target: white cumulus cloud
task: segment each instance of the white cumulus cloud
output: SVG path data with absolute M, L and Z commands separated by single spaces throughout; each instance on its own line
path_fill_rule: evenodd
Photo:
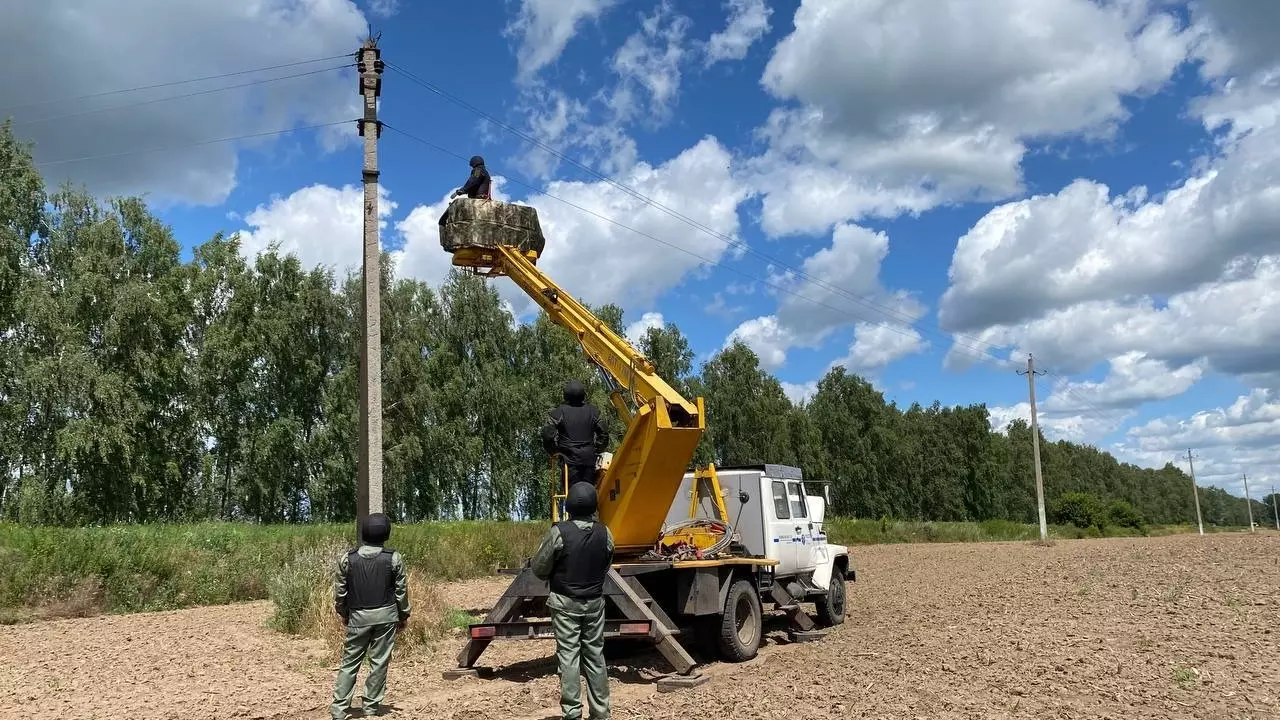
M 650 329 L 661 329 L 664 325 L 664 318 L 661 313 L 651 311 L 645 313 L 637 320 L 629 324 L 625 329 L 625 337 L 632 345 L 638 348 L 643 338 Z
M 1144 403 L 1168 399 L 1183 394 L 1202 378 L 1205 372 L 1205 363 L 1197 362 L 1175 367 L 1135 351 L 1110 358 L 1108 374 L 1100 381 L 1071 381 L 1060 376 L 1053 377 L 1049 383 L 1037 377 L 1037 418 L 1046 437 L 1051 440 L 1065 439 L 1077 442 L 1096 442 L 1136 415 L 1136 410 Z M 1030 422 L 1030 402 L 1021 402 L 1010 406 L 996 406 L 989 408 L 993 428 L 1001 430 L 1012 420 L 1020 418 Z
M 1248 472 L 1252 497 L 1256 499 L 1269 492 L 1271 484 L 1280 484 L 1280 400 L 1272 390 L 1258 388 L 1238 397 L 1229 405 L 1199 411 L 1188 417 L 1160 417 L 1128 430 L 1124 439 L 1111 448 L 1118 457 L 1149 466 L 1161 466 L 1167 462 L 1179 462 L 1184 470 L 1188 469 L 1185 458 L 1188 448 L 1194 451 L 1197 483 L 1216 485 L 1240 496 L 1244 495 L 1241 475 Z
M 739 338 L 761 357 L 762 364 L 773 370 L 785 364 L 787 351 L 793 347 L 817 348 L 839 329 L 862 323 L 859 336 L 848 360 L 856 364 L 869 361 L 874 367 L 892 354 L 894 360 L 923 348 L 917 332 L 908 328 L 923 315 L 925 310 L 911 294 L 887 291 L 879 281 L 880 267 L 890 248 L 886 234 L 850 224 L 842 224 L 833 231 L 831 245 L 818 251 L 803 262 L 798 272 L 790 270 L 775 274 L 772 283 L 781 289 L 775 314 L 746 320 L 730 334 L 728 342 Z M 897 343 L 891 351 L 884 345 L 888 338 L 870 329 L 878 325 L 894 325 L 899 336 L 914 337 L 913 343 Z M 896 330 L 884 330 L 891 335 Z
M 708 67 L 718 62 L 743 59 L 751 46 L 770 30 L 769 20 L 772 14 L 772 9 L 766 5 L 765 0 L 727 0 L 728 17 L 725 29 L 714 33 L 706 43 L 704 64 Z
M 776 109 L 761 133 L 770 148 L 756 160 L 755 182 L 764 194 L 763 226 L 770 234 L 817 233 L 842 220 L 916 212 L 953 200 L 1002 198 L 1021 190 L 1021 164 L 1026 142 L 1085 132 L 1104 136 L 1126 117 L 1123 98 L 1159 89 L 1188 54 L 1198 33 L 1182 29 L 1172 13 L 1150 13 L 1145 2 L 1096 3 L 1089 0 L 865 0 L 803 0 L 794 17 L 794 30 L 776 46 L 761 82 L 772 95 L 798 105 Z
M 517 52 L 517 80 L 523 83 L 531 82 L 539 71 L 555 62 L 584 22 L 598 19 L 615 4 L 616 0 L 522 0 L 518 14 L 506 27 L 505 34 L 519 37 L 519 46 Z
M 547 245 L 537 265 L 575 298 L 593 305 L 614 303 L 629 311 L 648 312 L 659 296 L 682 283 L 689 274 L 725 256 L 728 246 L 720 237 L 690 230 L 688 223 L 608 183 L 556 180 L 541 191 L 517 201 L 536 208 Z M 737 208 L 746 198 L 749 190 L 733 176 L 730 152 L 709 136 L 659 166 L 641 162 L 615 181 L 643 196 L 722 235 L 733 238 L 739 229 Z M 449 256 L 439 245 L 437 222 L 448 202 L 443 201 L 427 208 L 415 208 L 399 227 L 406 243 L 396 262 L 408 274 L 433 281 L 448 270 Z M 508 281 L 498 280 L 500 289 L 522 315 L 535 307 Z
M 333 149 L 352 136 L 359 105 L 352 70 L 326 72 L 191 97 L 175 96 L 340 66 L 355 59 L 350 57 L 224 78 L 90 98 L 82 96 L 355 53 L 366 31 L 365 17 L 351 0 L 228 0 L 212 3 L 189 0 L 66 0 L 55 3 L 7 2 L 0 34 L 9 61 L 0 65 L 0 97 L 13 111 L 17 136 L 35 142 L 35 159 L 52 185 L 70 179 L 99 195 L 144 194 L 157 203 L 221 204 L 237 185 L 238 153 L 251 147 L 266 153 L 278 164 L 314 151 L 305 135 L 285 140 L 273 137 L 197 145 L 211 140 L 339 121 L 344 123 L 320 135 L 321 149 Z
M 320 265 L 333 270 L 339 278 L 349 270 L 360 268 L 363 250 L 363 187 L 352 185 L 336 188 L 318 184 L 301 188 L 287 196 L 273 196 L 268 203 L 259 205 L 245 216 L 244 221 L 252 229 L 240 231 L 241 251 L 250 262 L 273 244 L 282 255 L 296 254 L 305 269 Z M 390 198 L 385 188 L 378 186 L 378 211 L 380 232 L 386 233 L 387 221 L 397 206 Z

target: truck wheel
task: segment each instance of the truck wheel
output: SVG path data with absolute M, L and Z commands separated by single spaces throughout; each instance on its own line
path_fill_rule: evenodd
M 829 627 L 841 624 L 845 621 L 846 583 L 844 574 L 839 567 L 833 567 L 827 594 L 817 599 L 815 605 L 818 624 Z
M 756 657 L 762 638 L 763 630 L 762 609 L 757 591 L 748 580 L 742 579 L 733 583 L 729 590 L 721 619 L 718 646 L 721 656 L 726 660 L 732 662 L 742 662 Z

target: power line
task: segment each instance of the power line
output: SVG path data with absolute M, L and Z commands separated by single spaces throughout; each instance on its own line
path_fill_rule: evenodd
M 163 146 L 124 152 L 58 160 L 33 163 L 37 167 L 120 157 L 220 143 L 225 142 L 284 134 L 296 131 L 319 129 L 339 125 L 354 121 L 350 120 L 343 120 L 326 123 L 234 136 L 174 145 Z
M 1071 387 L 1070 380 L 1064 376 L 1051 370 L 1045 370 L 1046 374 L 1061 381 L 1060 387 L 1054 388 L 1055 392 L 1061 391 L 1074 398 L 1080 407 L 1081 410 L 1091 415 L 1096 419 L 1105 424 L 1111 422 L 1110 418 L 1106 417 L 1105 411 L 1096 407 Z
M 12 126 L 18 126 L 26 124 L 51 121 L 97 113 L 129 108 L 209 94 L 258 85 L 330 72 L 354 66 L 354 62 L 348 64 L 276 77 L 261 79 L 238 84 L 152 99 L 131 103 L 87 110 L 70 113 L 14 122 Z
M 535 193 L 554 199 L 564 204 L 635 234 L 691 256 L 711 266 L 728 270 L 754 282 L 758 282 L 810 303 L 847 316 L 855 316 L 847 310 L 841 309 L 819 301 L 767 280 L 762 279 L 741 270 L 711 259 L 695 252 L 637 229 L 571 201 L 545 191 L 515 178 L 510 178 L 511 182 L 530 190 Z M 383 127 L 459 160 L 466 161 L 468 157 L 384 122 Z M 913 337 L 909 332 L 887 323 L 870 320 L 870 322 L 908 337 Z
M 61 102 L 67 102 L 105 96 L 191 83 L 236 76 L 277 69 L 299 66 L 319 62 L 334 60 L 353 56 L 353 52 L 324 57 L 219 74 L 152 84 L 148 85 L 100 92 L 77 96 L 51 99 L 12 106 L 0 109 L 0 113 L 7 113 L 15 110 Z
M 871 309 L 878 309 L 882 314 L 907 326 L 914 327 L 917 321 L 904 313 L 825 282 L 785 262 L 772 257 L 739 240 L 734 239 L 707 226 L 581 163 L 444 90 L 394 63 L 387 62 L 387 67 L 413 82 L 457 105 L 500 127 L 527 142 L 601 180 L 637 199 L 666 213 L 671 216 L 732 246 L 740 248 L 769 262 L 787 268 L 817 285 Z M 951 342 L 958 347 L 965 347 L 978 352 L 969 356 L 995 361 L 999 366 L 1015 366 L 1012 360 L 1003 360 L 988 353 L 997 347 L 984 342 L 985 347 L 980 347 L 972 342 L 960 342 L 961 334 L 954 334 L 950 337 L 927 328 L 918 328 Z

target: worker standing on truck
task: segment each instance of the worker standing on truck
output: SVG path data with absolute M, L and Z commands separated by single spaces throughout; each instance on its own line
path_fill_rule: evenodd
M 361 532 L 363 544 L 341 558 L 334 586 L 335 609 L 346 629 L 343 653 L 335 683 L 331 711 L 332 720 L 343 720 L 351 704 L 357 674 L 367 656 L 370 665 L 363 696 L 363 709 L 366 716 L 381 714 L 388 668 L 396 634 L 406 627 L 411 611 L 408 596 L 406 571 L 400 552 L 385 546 L 392 529 L 386 514 L 376 513 L 368 516 L 362 523 Z
M 453 193 L 452 197 L 456 198 L 462 195 L 475 199 L 491 199 L 491 177 L 485 166 L 483 157 L 478 155 L 470 159 L 471 174 L 465 184 Z
M 586 402 L 586 390 L 584 384 L 577 380 L 571 380 L 565 385 L 563 393 L 564 403 L 551 411 L 542 431 L 542 439 L 546 450 L 550 453 L 560 455 L 568 470 L 569 488 L 584 481 L 595 486 L 598 456 L 607 447 L 608 437 L 601 414 L 595 406 Z
M 574 483 L 569 489 L 566 504 L 570 519 L 553 525 L 544 538 L 531 563 L 534 574 L 540 579 L 549 581 L 549 594 L 546 604 L 550 612 L 556 640 L 558 665 L 561 687 L 561 709 L 565 720 L 579 720 L 582 716 L 580 677 L 585 676 L 589 705 L 589 719 L 604 720 L 611 717 L 607 669 L 603 653 L 605 611 L 604 584 L 613 559 L 614 541 L 608 526 L 592 520 L 598 502 L 594 486 Z

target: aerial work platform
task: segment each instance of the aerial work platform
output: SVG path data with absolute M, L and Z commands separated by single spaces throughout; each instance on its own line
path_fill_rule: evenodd
M 597 371 L 620 422 L 628 429 L 614 451 L 601 463 L 603 474 L 596 487 L 598 520 L 608 526 L 615 541 L 614 562 L 605 582 L 607 639 L 646 638 L 654 644 L 676 673 L 658 684 L 660 690 L 701 683 L 690 648 L 713 650 L 724 660 L 740 662 L 755 658 L 764 636 L 764 602 L 787 616 L 794 639 L 813 639 L 817 624 L 827 628 L 844 622 L 844 586 L 848 562 L 847 548 L 827 544 L 822 527 L 826 498 L 806 493 L 801 469 L 772 464 L 730 471 L 734 493 L 725 488 L 715 465 L 695 466 L 694 455 L 707 426 L 703 398 L 685 399 L 638 349 L 535 266 L 546 245 L 535 208 L 487 199 L 457 198 L 440 219 L 440 246 L 452 255 L 452 264 L 488 278 L 507 277 L 541 308 L 552 322 L 571 333 Z M 546 606 L 549 588 L 527 565 L 502 571 L 516 577 L 482 622 L 471 624 L 456 667 L 444 673 L 448 679 L 477 674 L 475 663 L 494 639 L 550 639 L 553 635 Z M 568 477 L 553 464 L 549 499 L 552 521 L 560 520 L 558 502 L 568 496 Z M 802 607 L 801 602 L 815 602 L 818 623 Z
M 440 241 L 443 249 L 455 255 L 462 254 L 461 260 L 472 253 L 495 249 L 500 246 L 515 247 L 522 253 L 534 253 L 535 257 L 541 255 L 546 243 L 536 211 L 533 207 L 487 199 L 475 199 L 462 197 L 453 200 L 440 219 Z M 470 265 L 470 262 L 455 262 L 459 265 Z

